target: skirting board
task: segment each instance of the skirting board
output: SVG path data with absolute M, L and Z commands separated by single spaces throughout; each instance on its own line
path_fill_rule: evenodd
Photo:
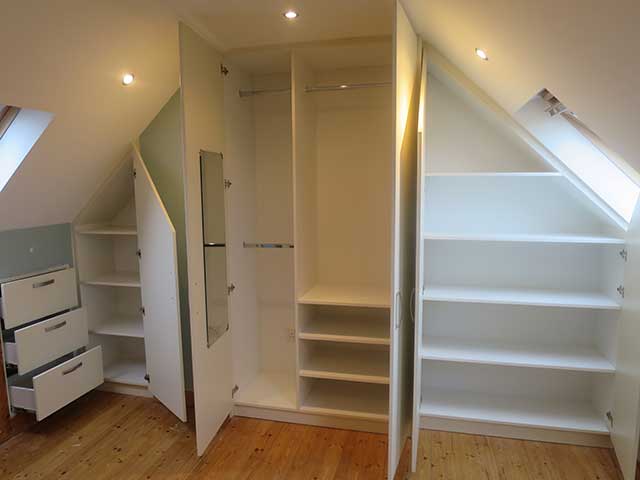
M 514 426 L 490 423 L 469 421 L 465 420 L 445 419 L 426 416 L 420 416 L 420 428 L 423 429 L 462 433 L 537 441 L 595 447 L 612 448 L 610 436 L 576 432 Z
M 369 420 L 352 419 L 339 417 L 311 414 L 295 411 L 276 410 L 268 408 L 253 407 L 236 405 L 233 410 L 233 415 L 243 417 L 256 418 L 274 421 L 309 425 L 332 428 L 378 433 L 388 433 L 388 423 Z
M 105 382 L 100 386 L 96 389 L 103 391 L 128 395 L 139 396 L 143 397 L 152 398 L 153 396 L 147 387 L 116 383 L 112 382 Z

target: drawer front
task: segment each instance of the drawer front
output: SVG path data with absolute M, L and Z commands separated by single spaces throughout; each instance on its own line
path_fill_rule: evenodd
M 40 275 L 2 284 L 2 313 L 5 329 L 12 329 L 24 324 L 62 311 L 77 306 L 78 300 L 75 269 L 71 268 Z
M 37 420 L 41 420 L 103 383 L 103 374 L 102 351 L 99 345 L 76 357 L 38 375 L 33 378 L 33 386 L 35 401 L 35 409 Z
M 80 308 L 15 331 L 15 362 L 18 368 L 18 373 L 21 375 L 85 346 L 88 344 L 88 329 L 86 308 Z

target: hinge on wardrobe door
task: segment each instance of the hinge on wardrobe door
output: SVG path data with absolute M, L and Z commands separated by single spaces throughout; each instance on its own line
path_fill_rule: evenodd
M 239 389 L 238 385 L 234 385 L 234 387 L 232 389 L 232 399 L 238 391 Z
M 140 307 L 139 312 L 140 310 L 141 315 L 144 316 L 146 312 L 145 309 L 145 307 Z
M 140 249 L 137 249 L 136 252 L 137 257 L 140 258 L 141 258 L 142 254 Z
M 137 172 L 135 168 L 133 170 L 132 176 L 133 174 L 134 180 L 137 176 Z
M 224 185 L 226 189 L 228 189 L 232 186 L 232 182 L 230 180 L 226 179 L 224 181 Z
M 620 257 L 626 262 L 628 261 L 628 252 L 626 248 L 623 248 L 619 253 Z
M 221 63 L 220 66 L 220 70 L 221 74 L 226 76 L 227 75 L 229 74 L 229 70 L 225 65 Z
M 144 377 L 145 381 L 150 382 L 150 376 L 147 372 Z
M 613 415 L 611 411 L 607 411 L 606 413 L 606 417 L 609 422 L 611 427 L 613 427 L 613 421 L 614 423 Z
M 235 286 L 232 282 L 227 288 L 228 294 L 229 295 L 234 291 L 236 287 Z
M 620 285 L 619 285 L 616 290 L 623 299 L 625 295 L 625 290 L 624 286 Z

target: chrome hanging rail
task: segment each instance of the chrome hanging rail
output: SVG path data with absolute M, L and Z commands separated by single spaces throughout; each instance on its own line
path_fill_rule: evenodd
M 391 86 L 393 82 L 388 81 L 384 82 L 356 83 L 347 83 L 341 84 L 329 85 L 305 86 L 305 92 L 309 93 L 312 92 L 336 91 L 367 88 L 371 88 Z
M 276 88 L 272 89 L 265 89 L 245 90 L 239 89 L 239 97 L 246 97 L 260 95 L 276 93 L 290 93 L 292 89 L 288 88 Z
M 293 249 L 295 245 L 286 243 L 253 243 L 243 242 L 243 248 L 259 248 L 280 249 Z

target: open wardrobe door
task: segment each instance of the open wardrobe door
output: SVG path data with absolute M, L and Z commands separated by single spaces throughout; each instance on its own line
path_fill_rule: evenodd
M 618 348 L 613 393 L 613 405 L 610 418 L 612 442 L 625 480 L 634 480 L 636 476 L 636 468 L 640 431 L 639 415 L 640 405 L 640 217 L 640 201 L 636 206 L 626 237 L 627 263 L 625 267 L 624 284 L 624 299 L 618 325 Z
M 134 178 L 142 301 L 144 308 L 143 324 L 145 339 L 145 351 L 149 388 L 152 394 L 179 418 L 183 421 L 187 422 L 180 314 L 177 257 L 176 232 L 172 223 L 139 152 L 134 148 L 133 153 Z
M 389 432 L 389 478 L 394 478 L 398 464 L 411 428 L 413 351 L 413 318 L 415 294 L 416 210 L 418 151 L 418 126 L 421 74 L 421 42 L 414 30 L 400 2 L 396 2 L 394 37 L 393 88 L 395 117 L 394 122 L 394 159 L 393 240 L 392 291 L 391 354 L 391 370 Z
M 224 94 L 222 56 L 201 37 L 187 26 L 179 23 L 180 60 L 180 81 L 183 123 L 183 169 L 185 185 L 185 212 L 191 341 L 197 454 L 201 456 L 232 410 L 232 387 L 231 339 L 226 309 L 226 243 L 224 239 L 224 196 L 220 191 L 205 191 L 207 185 L 223 188 L 223 181 L 218 182 L 222 169 L 224 142 Z M 223 219 L 217 228 L 207 223 L 204 213 L 209 218 Z M 214 243 L 216 248 L 204 249 L 206 241 Z M 221 281 L 224 294 L 219 294 Z

